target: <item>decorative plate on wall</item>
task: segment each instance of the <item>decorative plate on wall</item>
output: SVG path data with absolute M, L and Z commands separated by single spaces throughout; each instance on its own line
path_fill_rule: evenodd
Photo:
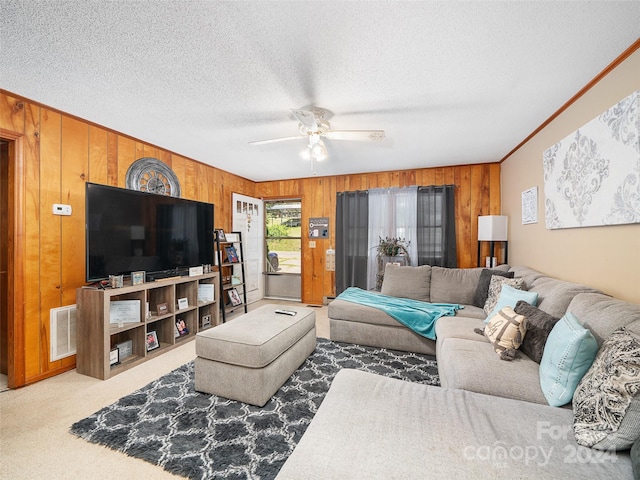
M 150 157 L 144 157 L 135 161 L 128 169 L 126 175 L 126 188 L 152 193 L 176 197 L 181 197 L 180 185 L 177 177 L 170 167 L 158 159 Z

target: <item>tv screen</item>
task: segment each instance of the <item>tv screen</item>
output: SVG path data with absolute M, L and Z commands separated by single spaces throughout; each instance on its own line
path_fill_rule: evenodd
M 88 283 L 106 279 L 110 275 L 128 275 L 133 271 L 145 271 L 149 279 L 184 274 L 190 266 L 213 264 L 214 204 L 90 183 L 86 183 L 86 279 Z

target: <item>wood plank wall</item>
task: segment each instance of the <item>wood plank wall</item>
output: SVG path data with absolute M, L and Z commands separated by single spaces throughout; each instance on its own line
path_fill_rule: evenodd
M 456 228 L 458 263 L 460 268 L 477 267 L 477 216 L 500 214 L 501 203 L 500 192 L 500 163 L 487 164 L 443 167 L 400 171 L 287 180 L 281 181 L 260 182 L 256 184 L 255 196 L 267 200 L 289 198 L 301 198 L 302 205 L 302 301 L 311 304 L 321 304 L 325 297 L 333 297 L 335 293 L 335 273 L 325 270 L 325 253 L 328 248 L 335 248 L 335 213 L 337 192 L 417 185 L 456 185 Z M 330 217 L 330 239 L 315 239 L 316 247 L 310 249 L 308 239 L 308 220 L 313 217 Z M 481 259 L 489 254 L 489 247 L 483 243 Z M 502 254 L 498 247 L 497 255 Z
M 233 192 L 254 196 L 255 184 L 251 181 L 62 113 L 0 91 L 0 137 L 20 141 L 23 164 L 16 174 L 25 176 L 15 181 L 25 191 L 16 193 L 23 215 L 24 238 L 17 239 L 24 248 L 23 269 L 16 276 L 20 291 L 14 292 L 23 305 L 15 305 L 17 315 L 25 318 L 12 335 L 12 348 L 16 351 L 12 388 L 28 384 L 75 367 L 75 355 L 51 363 L 49 354 L 50 333 L 49 312 L 51 308 L 75 304 L 75 290 L 85 283 L 84 231 L 85 219 L 85 181 L 124 187 L 126 171 L 137 158 L 148 156 L 159 158 L 173 169 L 180 181 L 183 197 L 213 203 L 216 227 L 231 229 L 231 196 Z M 73 215 L 66 217 L 52 215 L 53 203 L 71 204 Z
M 335 296 L 334 273 L 325 270 L 325 251 L 335 245 L 335 205 L 337 192 L 414 185 L 456 184 L 456 215 L 459 267 L 474 267 L 477 263 L 477 215 L 500 214 L 500 167 L 498 163 L 466 166 L 430 168 L 401 171 L 265 182 L 257 183 L 76 118 L 0 90 L 0 137 L 16 140 L 18 156 L 23 160 L 20 166 L 10 166 L 10 171 L 17 169 L 13 199 L 19 203 L 16 231 L 20 232 L 17 249 L 24 253 L 18 264 L 22 264 L 14 282 L 18 290 L 13 293 L 19 304 L 10 306 L 10 312 L 15 308 L 24 319 L 10 335 L 14 354 L 14 375 L 9 375 L 12 388 L 29 384 L 75 367 L 75 356 L 52 362 L 49 358 L 49 309 L 75 303 L 75 289 L 85 283 L 84 232 L 84 183 L 88 181 L 124 188 L 126 171 L 136 159 L 147 156 L 159 158 L 173 169 L 180 181 L 184 198 L 210 202 L 215 204 L 215 227 L 230 230 L 232 223 L 231 194 L 236 193 L 265 199 L 298 198 L 302 200 L 303 238 L 308 238 L 308 218 L 313 217 L 330 217 L 330 240 L 316 240 L 316 248 L 310 248 L 307 241 L 303 241 L 302 286 L 302 302 L 321 305 L 325 297 Z M 71 204 L 74 214 L 69 217 L 54 216 L 51 211 L 53 203 Z M 486 246 L 481 256 L 489 254 Z

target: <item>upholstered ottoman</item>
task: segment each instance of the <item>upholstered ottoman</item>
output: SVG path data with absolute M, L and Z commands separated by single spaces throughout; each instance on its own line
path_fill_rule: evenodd
M 266 305 L 228 322 L 197 334 L 196 338 L 195 387 L 197 391 L 208 393 L 262 407 L 305 360 L 316 347 L 315 312 L 309 308 L 270 305 Z M 274 313 L 280 308 L 296 312 L 295 316 Z

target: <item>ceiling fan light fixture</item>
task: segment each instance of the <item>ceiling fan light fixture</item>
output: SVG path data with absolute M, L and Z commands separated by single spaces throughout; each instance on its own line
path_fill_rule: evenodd
M 312 155 L 311 152 L 311 147 L 309 146 L 305 147 L 300 153 L 300 157 L 304 160 L 306 161 L 310 160 Z
M 311 150 L 311 155 L 316 161 L 320 161 L 325 160 L 328 156 L 324 143 L 319 139 L 318 142 L 309 146 L 310 152 Z

